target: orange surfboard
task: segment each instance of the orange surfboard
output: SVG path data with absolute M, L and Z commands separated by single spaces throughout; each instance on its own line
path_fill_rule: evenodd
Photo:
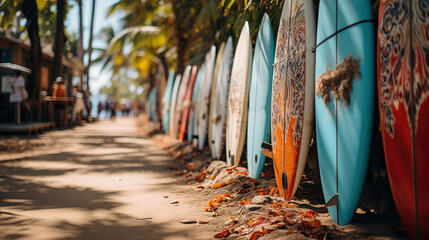
M 314 73 L 315 55 L 312 50 L 315 46 L 315 18 L 313 1 L 305 0 L 291 0 L 284 3 L 277 39 L 273 75 L 272 106 L 271 127 L 274 167 L 277 185 L 281 196 L 291 200 L 298 187 L 305 166 L 308 153 L 314 115 Z
M 187 132 L 186 130 L 187 130 L 188 119 L 191 101 L 194 83 L 195 81 L 197 70 L 197 66 L 193 66 L 192 70 L 191 71 L 191 75 L 190 80 L 188 84 L 186 93 L 183 105 L 183 111 L 181 119 L 181 125 L 179 131 L 179 140 L 183 142 L 184 139 Z

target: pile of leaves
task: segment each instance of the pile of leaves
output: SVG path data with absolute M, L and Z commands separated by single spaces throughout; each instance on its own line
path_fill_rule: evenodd
M 208 206 L 204 208 L 205 211 L 212 212 L 213 217 L 214 216 L 218 216 L 220 214 L 216 211 L 221 204 L 232 200 L 231 195 L 228 191 L 226 194 L 221 195 L 217 195 L 215 196 L 215 200 L 209 200 L 207 205 Z
M 265 206 L 262 210 L 255 213 L 254 216 L 249 219 L 250 214 L 241 216 L 240 215 L 239 219 L 228 226 L 222 229 L 219 233 L 215 234 L 214 238 L 221 238 L 229 236 L 233 234 L 236 237 L 248 235 L 249 239 L 253 240 L 270 233 L 279 229 L 285 229 L 284 234 L 300 233 L 308 237 L 321 239 L 325 237 L 326 233 L 326 226 L 323 226 L 317 218 L 317 213 L 313 211 L 299 212 L 301 211 L 295 209 L 294 205 L 280 201 L 274 201 L 270 204 Z

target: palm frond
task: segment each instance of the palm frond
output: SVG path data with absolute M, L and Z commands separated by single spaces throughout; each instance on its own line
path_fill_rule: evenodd
M 154 26 L 138 26 L 136 27 L 132 27 L 125 29 L 114 37 L 113 37 L 109 43 L 109 49 L 114 50 L 122 49 L 124 46 L 127 40 L 133 41 L 135 39 L 141 40 L 144 39 L 150 41 L 152 38 L 152 40 L 161 32 L 161 28 Z

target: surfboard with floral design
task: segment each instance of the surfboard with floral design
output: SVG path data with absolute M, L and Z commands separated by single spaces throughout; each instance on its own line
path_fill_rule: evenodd
M 275 174 L 280 194 L 288 200 L 291 200 L 299 184 L 308 154 L 314 115 L 314 68 L 315 56 L 312 50 L 315 46 L 315 17 L 313 1 L 309 0 L 293 0 L 284 2 L 281 20 L 277 37 L 273 74 L 272 105 L 271 125 L 272 129 L 272 140 Z
M 427 151 L 429 139 L 429 37 L 429 6 L 427 1 L 381 0 L 379 8 L 378 43 L 378 88 L 380 112 L 380 122 L 387 166 L 393 196 L 402 222 L 410 237 L 414 239 L 429 239 L 429 206 L 427 202 L 429 198 L 429 155 Z

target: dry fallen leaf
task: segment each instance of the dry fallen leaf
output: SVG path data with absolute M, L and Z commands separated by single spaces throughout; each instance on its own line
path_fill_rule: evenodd
M 180 222 L 183 224 L 194 224 L 198 222 L 195 220 L 181 220 Z
M 214 211 L 218 208 L 217 207 L 213 201 L 211 200 L 208 201 L 208 206 L 205 208 L 203 209 L 206 211 Z
M 249 204 L 250 203 L 252 199 L 246 199 L 248 200 L 242 199 L 244 200 L 241 200 L 238 204 L 242 206 L 245 205 Z
M 261 173 L 260 178 L 267 177 L 268 178 L 272 176 L 272 173 L 269 171 L 268 171 L 264 173 L 263 172 Z
M 222 231 L 213 236 L 216 238 L 222 238 L 227 237 L 230 233 L 230 227 L 226 228 L 222 229 Z
M 199 182 L 205 181 L 204 180 L 206 176 L 206 173 L 202 172 L 203 173 L 199 173 L 201 174 L 199 175 L 194 179 Z
M 249 177 L 247 177 L 246 180 L 247 180 L 254 183 L 257 182 L 257 179 Z
M 257 217 L 255 218 L 254 218 L 247 223 L 250 227 L 253 227 L 260 224 L 265 222 L 265 218 L 263 217 Z
M 219 188 L 225 185 L 226 184 L 221 183 L 223 184 L 219 183 L 216 183 L 212 185 L 212 188 L 217 189 L 215 188 Z
M 257 189 L 258 195 L 268 195 L 268 192 L 264 189 L 263 188 L 258 190 Z
M 238 191 L 238 193 L 243 194 L 249 192 L 249 188 L 240 188 Z
M 271 208 L 274 209 L 280 209 L 283 204 L 283 202 L 281 201 L 276 201 L 278 202 L 274 202 L 271 204 Z
M 259 237 L 269 233 L 271 231 L 269 230 L 268 230 L 262 227 L 262 230 L 261 231 L 257 231 L 253 232 L 249 239 L 250 240 L 255 240 L 259 238 Z
M 307 220 L 304 218 L 302 218 L 301 221 L 304 226 L 312 228 L 320 228 L 322 226 L 320 221 L 317 219 L 313 219 Z
M 225 182 L 225 185 L 227 185 L 232 183 L 236 180 L 234 179 L 230 179 L 229 181 Z
M 191 170 L 195 169 L 195 166 L 191 164 L 187 164 L 185 167 L 188 171 Z
M 289 203 L 284 203 L 283 206 L 286 206 L 288 208 L 295 208 L 296 206 L 296 205 Z
M 231 168 L 227 168 L 226 171 L 227 174 L 231 174 L 232 172 L 233 171 L 237 169 L 237 167 L 229 167 Z
M 308 211 L 304 213 L 299 214 L 305 217 L 310 217 L 308 218 L 316 216 L 318 214 L 314 211 Z
M 269 186 L 270 190 L 270 194 L 271 196 L 275 195 L 279 193 L 279 191 L 277 187 Z

